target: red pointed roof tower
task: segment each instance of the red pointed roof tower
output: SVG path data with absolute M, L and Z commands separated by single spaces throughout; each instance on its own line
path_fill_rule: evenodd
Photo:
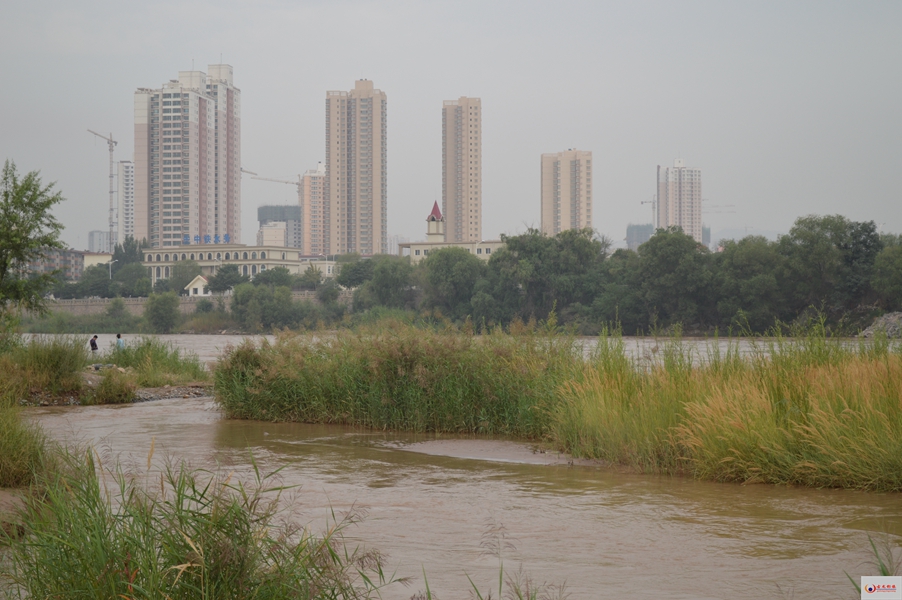
M 431 213 L 427 218 L 427 242 L 433 243 L 444 242 L 445 240 L 445 234 L 444 227 L 445 219 L 440 210 L 436 201 Z

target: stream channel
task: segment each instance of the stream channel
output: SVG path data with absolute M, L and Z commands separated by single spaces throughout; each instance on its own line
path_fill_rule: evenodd
M 788 598 L 858 598 L 846 576 L 875 575 L 868 537 L 898 546 L 902 535 L 902 499 L 900 495 L 756 485 L 721 484 L 678 478 L 620 473 L 506 440 L 369 431 L 337 426 L 254 422 L 225 419 L 211 398 L 162 400 L 122 406 L 31 408 L 28 413 L 59 441 L 95 444 L 102 456 L 141 466 L 154 440 L 154 471 L 171 459 L 185 459 L 194 467 L 233 473 L 247 483 L 252 480 L 250 452 L 264 471 L 282 467 L 280 483 L 290 486 L 296 520 L 319 532 L 327 527 L 333 510 L 339 515 L 356 508 L 366 510 L 366 519 L 345 531 L 349 542 L 379 549 L 388 556 L 388 571 L 413 580 L 410 586 L 386 589 L 384 598 L 406 600 L 423 586 L 423 572 L 441 600 L 469 597 L 469 575 L 484 594 L 498 582 L 499 559 L 486 555 L 480 543 L 491 528 L 502 524 L 512 546 L 503 553 L 504 572 L 512 575 L 520 568 L 536 582 L 565 583 L 571 599 L 620 598 L 729 599 Z M 160 336 L 208 361 L 241 336 Z

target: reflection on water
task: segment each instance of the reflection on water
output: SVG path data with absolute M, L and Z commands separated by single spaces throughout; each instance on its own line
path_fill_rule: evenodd
M 854 576 L 870 574 L 859 565 L 868 560 L 867 533 L 884 530 L 902 533 L 902 498 L 898 495 L 699 482 L 676 478 L 619 474 L 592 467 L 511 462 L 532 452 L 511 447 L 507 441 L 448 442 L 456 438 L 362 431 L 332 426 L 224 420 L 210 399 L 178 399 L 123 406 L 32 409 L 32 414 L 58 439 L 87 441 L 105 446 L 124 459 L 143 463 L 153 437 L 156 441 L 155 463 L 161 465 L 167 456 L 188 459 L 194 467 L 225 468 L 250 481 L 250 451 L 263 471 L 280 468 L 284 485 L 295 485 L 300 519 L 316 527 L 325 526 L 331 509 L 341 513 L 359 505 L 368 508 L 368 519 L 350 531 L 354 539 L 386 551 L 399 576 L 412 576 L 418 583 L 386 594 L 386 598 L 408 599 L 421 585 L 424 567 L 432 589 L 447 599 L 468 597 L 467 573 L 486 591 L 497 580 L 498 560 L 481 554 L 479 542 L 489 522 L 502 523 L 518 548 L 504 557 L 505 570 L 515 571 L 520 562 L 535 581 L 566 582 L 572 598 L 783 598 L 776 586 L 794 590 L 794 598 L 847 598 L 851 589 L 843 570 Z M 428 454 L 436 448 L 459 456 Z M 421 448 L 426 452 L 404 451 L 397 446 Z M 481 455 L 495 461 L 459 457 Z

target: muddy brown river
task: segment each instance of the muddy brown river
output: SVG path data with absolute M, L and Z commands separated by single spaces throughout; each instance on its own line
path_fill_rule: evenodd
M 296 518 L 318 530 L 326 527 L 331 509 L 341 513 L 357 506 L 369 511 L 366 520 L 346 531 L 351 540 L 383 550 L 397 575 L 413 578 L 412 586 L 387 589 L 384 598 L 404 600 L 423 588 L 424 569 L 431 588 L 444 600 L 469 597 L 468 574 L 485 593 L 498 579 L 499 559 L 484 554 L 479 542 L 490 526 L 501 524 L 517 549 L 504 553 L 504 569 L 511 573 L 520 568 L 538 582 L 565 583 L 572 599 L 619 598 L 730 599 L 787 598 L 858 598 L 845 575 L 877 574 L 869 564 L 869 534 L 879 540 L 886 536 L 898 548 L 902 533 L 902 495 L 714 483 L 675 478 L 616 473 L 554 455 L 535 453 L 529 446 L 509 441 L 375 432 L 331 426 L 225 420 L 211 399 L 177 399 L 122 406 L 29 409 L 31 415 L 58 440 L 88 442 L 127 463 L 143 464 L 153 439 L 157 469 L 169 458 L 188 460 L 195 468 L 220 469 L 250 480 L 249 450 L 264 469 L 282 468 L 282 484 L 295 486 Z M 180 336 L 175 342 L 211 361 L 228 341 L 218 336 Z

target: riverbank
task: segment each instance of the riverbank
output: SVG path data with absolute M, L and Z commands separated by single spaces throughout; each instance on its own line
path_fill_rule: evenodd
M 244 343 L 225 355 L 214 372 L 216 398 L 231 418 L 345 424 L 376 429 L 499 434 L 542 442 L 578 458 L 594 458 L 638 471 L 744 483 L 756 482 L 902 492 L 902 348 L 883 337 L 860 343 L 832 339 L 817 325 L 799 338 L 776 337 L 752 344 L 743 354 L 734 341 L 713 345 L 702 361 L 678 336 L 662 340 L 649 357 L 634 357 L 618 335 L 602 336 L 588 359 L 575 338 L 556 332 L 554 326 L 478 336 L 456 331 L 424 330 L 399 323 L 325 337 L 281 335 L 274 342 Z
M 902 535 L 902 508 L 897 495 L 787 486 L 722 484 L 683 477 L 637 474 L 565 461 L 547 464 L 528 447 L 514 452 L 515 443 L 502 438 L 386 432 L 343 426 L 226 419 L 211 398 L 163 400 L 129 405 L 26 409 L 26 414 L 61 445 L 91 444 L 105 460 L 119 458 L 139 480 L 159 487 L 160 471 L 186 460 L 193 467 L 232 476 L 231 485 L 252 485 L 256 474 L 280 470 L 274 484 L 290 487 L 284 494 L 298 510 L 290 515 L 292 522 L 320 533 L 334 513 L 340 517 L 354 508 L 367 510 L 367 518 L 345 531 L 352 546 L 376 547 L 386 553 L 385 572 L 412 578 L 411 586 L 385 590 L 383 600 L 407 600 L 424 587 L 423 572 L 440 598 L 469 598 L 468 574 L 484 594 L 498 584 L 498 560 L 484 555 L 480 544 L 491 523 L 504 526 L 511 545 L 503 556 L 507 574 L 515 574 L 520 565 L 536 582 L 565 582 L 573 600 L 634 594 L 637 573 L 655 573 L 643 583 L 643 594 L 686 600 L 715 600 L 727 588 L 734 597 L 743 599 L 785 597 L 808 598 L 815 589 L 820 596 L 847 598 L 852 590 L 845 573 L 872 576 L 869 535 L 879 543 L 883 532 Z M 155 447 L 151 472 L 145 472 L 150 446 Z

